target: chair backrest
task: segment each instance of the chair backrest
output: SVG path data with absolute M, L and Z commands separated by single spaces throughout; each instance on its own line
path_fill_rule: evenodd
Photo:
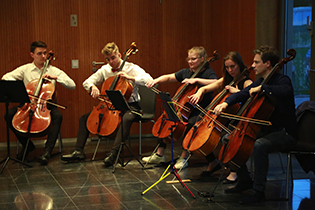
M 150 89 L 144 86 L 139 86 L 139 93 L 141 98 L 139 103 L 143 113 L 142 119 L 145 120 L 149 120 L 154 118 L 155 116 L 156 100 L 156 96 L 157 94 Z M 158 84 L 157 84 L 153 87 L 158 88 Z
M 298 122 L 298 132 L 299 144 L 302 144 L 304 148 L 304 150 L 309 151 L 315 151 L 315 134 L 314 130 L 315 120 L 315 112 L 309 110 L 305 110 Z

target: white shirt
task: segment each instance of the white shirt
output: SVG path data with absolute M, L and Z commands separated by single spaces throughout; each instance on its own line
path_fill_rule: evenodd
M 36 67 L 34 63 L 29 63 L 24 65 L 23 65 L 10 72 L 6 73 L 2 78 L 2 80 L 11 80 L 16 81 L 14 80 L 19 80 L 23 81 L 26 86 L 31 80 L 38 79 L 41 73 L 40 69 Z M 59 83 L 65 87 L 69 89 L 75 89 L 76 85 L 74 81 L 64 72 L 58 68 L 51 65 L 49 65 L 46 73 L 50 75 L 57 76 L 57 80 L 52 80 L 51 82 L 55 85 L 56 85 L 56 81 Z
M 140 96 L 138 93 L 138 89 L 139 85 L 143 85 L 143 86 L 149 81 L 153 79 L 149 74 L 145 72 L 142 68 L 135 64 L 129 62 L 125 62 L 122 72 L 124 72 L 128 75 L 134 77 L 135 77 L 135 82 L 131 81 L 129 81 L 133 86 L 133 90 L 130 98 L 128 102 L 130 103 L 132 102 L 136 102 L 140 101 Z M 97 85 L 96 86 L 100 84 L 110 77 L 116 76 L 117 72 L 112 72 L 112 67 L 108 64 L 106 64 L 101 67 L 98 71 L 93 74 L 83 82 L 83 87 L 88 91 L 90 91 L 90 89 L 93 85 Z

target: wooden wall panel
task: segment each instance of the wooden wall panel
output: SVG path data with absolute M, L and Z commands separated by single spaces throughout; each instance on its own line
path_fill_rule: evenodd
M 220 60 L 213 63 L 212 67 L 220 78 L 221 74 L 222 58 L 228 51 L 237 50 L 242 55 L 246 65 L 250 65 L 252 60 L 252 51 L 255 46 L 255 1 L 249 0 L 240 1 L 230 0 L 224 0 L 220 1 L 208 0 L 193 1 L 189 0 L 152 0 L 148 1 L 138 0 L 95 0 L 91 1 L 83 0 L 54 0 L 50 1 L 28 0 L 1 0 L 0 5 L 0 76 L 12 70 L 21 65 L 32 61 L 29 55 L 29 45 L 36 40 L 42 40 L 48 44 L 48 48 L 54 51 L 57 58 L 52 64 L 62 69 L 75 81 L 77 86 L 75 90 L 69 90 L 59 85 L 57 89 L 59 103 L 68 107 L 67 111 L 62 109 L 63 117 L 62 134 L 63 138 L 76 137 L 79 117 L 83 114 L 89 112 L 98 102 L 92 99 L 82 87 L 82 82 L 92 74 L 92 61 L 104 61 L 101 50 L 107 42 L 116 41 L 122 53 L 129 47 L 131 42 L 135 41 L 139 49 L 138 53 L 131 56 L 129 60 L 141 66 L 155 78 L 163 74 L 172 73 L 188 66 L 185 60 L 188 49 L 194 46 L 204 46 L 210 57 L 214 50 L 220 51 L 221 56 Z M 161 84 L 160 89 L 174 94 L 180 84 Z M 0 117 L 0 141 L 5 141 L 5 120 Z M 78 20 L 78 27 L 70 27 L 70 14 L 77 14 Z M 71 59 L 79 59 L 79 69 L 71 69 Z M 143 133 L 151 133 L 151 124 L 143 124 Z M 4 116 L 5 106 L 1 104 L 0 115 Z M 131 133 L 136 134 L 138 129 L 136 124 L 132 129 Z M 157 115 L 161 111 L 158 104 Z

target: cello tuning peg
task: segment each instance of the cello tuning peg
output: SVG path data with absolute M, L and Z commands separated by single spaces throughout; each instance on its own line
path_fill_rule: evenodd
M 132 54 L 136 54 L 139 50 L 137 49 L 133 52 L 132 53 Z

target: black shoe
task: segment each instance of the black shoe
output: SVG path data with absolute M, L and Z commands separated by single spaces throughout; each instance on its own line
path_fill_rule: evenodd
M 109 153 L 111 154 L 103 160 L 103 162 L 105 165 L 105 167 L 109 167 L 113 165 L 116 159 L 117 155 L 112 154 L 114 153 Z
M 26 151 L 24 159 L 26 159 L 26 158 L 30 152 L 34 151 L 35 149 L 35 148 L 34 144 L 29 144 L 29 145 Z M 18 160 L 22 160 L 23 158 L 24 153 L 25 149 L 23 146 L 23 149 L 17 154 L 17 158 Z
M 253 184 L 254 183 L 250 180 L 246 182 L 239 182 L 236 184 L 237 185 L 231 188 L 225 189 L 225 193 L 240 193 L 244 191 L 252 188 Z
M 86 159 L 86 156 L 83 151 L 76 150 L 71 153 L 66 155 L 62 155 L 61 158 L 62 161 L 74 161 L 78 160 L 78 161 Z
M 221 169 L 221 167 L 222 169 L 221 164 L 217 164 L 212 170 L 208 171 L 203 171 L 200 175 L 201 178 L 208 177 L 210 176 L 215 172 Z
M 249 193 L 248 195 L 243 198 L 238 202 L 241 204 L 247 204 L 261 202 L 265 200 L 265 193 L 263 192 L 257 191 L 252 189 L 248 191 Z
M 42 163 L 40 164 L 43 165 L 47 165 L 48 163 L 48 161 L 50 157 L 50 152 L 49 151 L 45 151 L 45 153 L 41 156 L 38 158 L 38 162 Z
M 237 179 L 233 180 L 230 180 L 226 178 L 221 182 L 224 184 L 233 184 L 237 182 Z

